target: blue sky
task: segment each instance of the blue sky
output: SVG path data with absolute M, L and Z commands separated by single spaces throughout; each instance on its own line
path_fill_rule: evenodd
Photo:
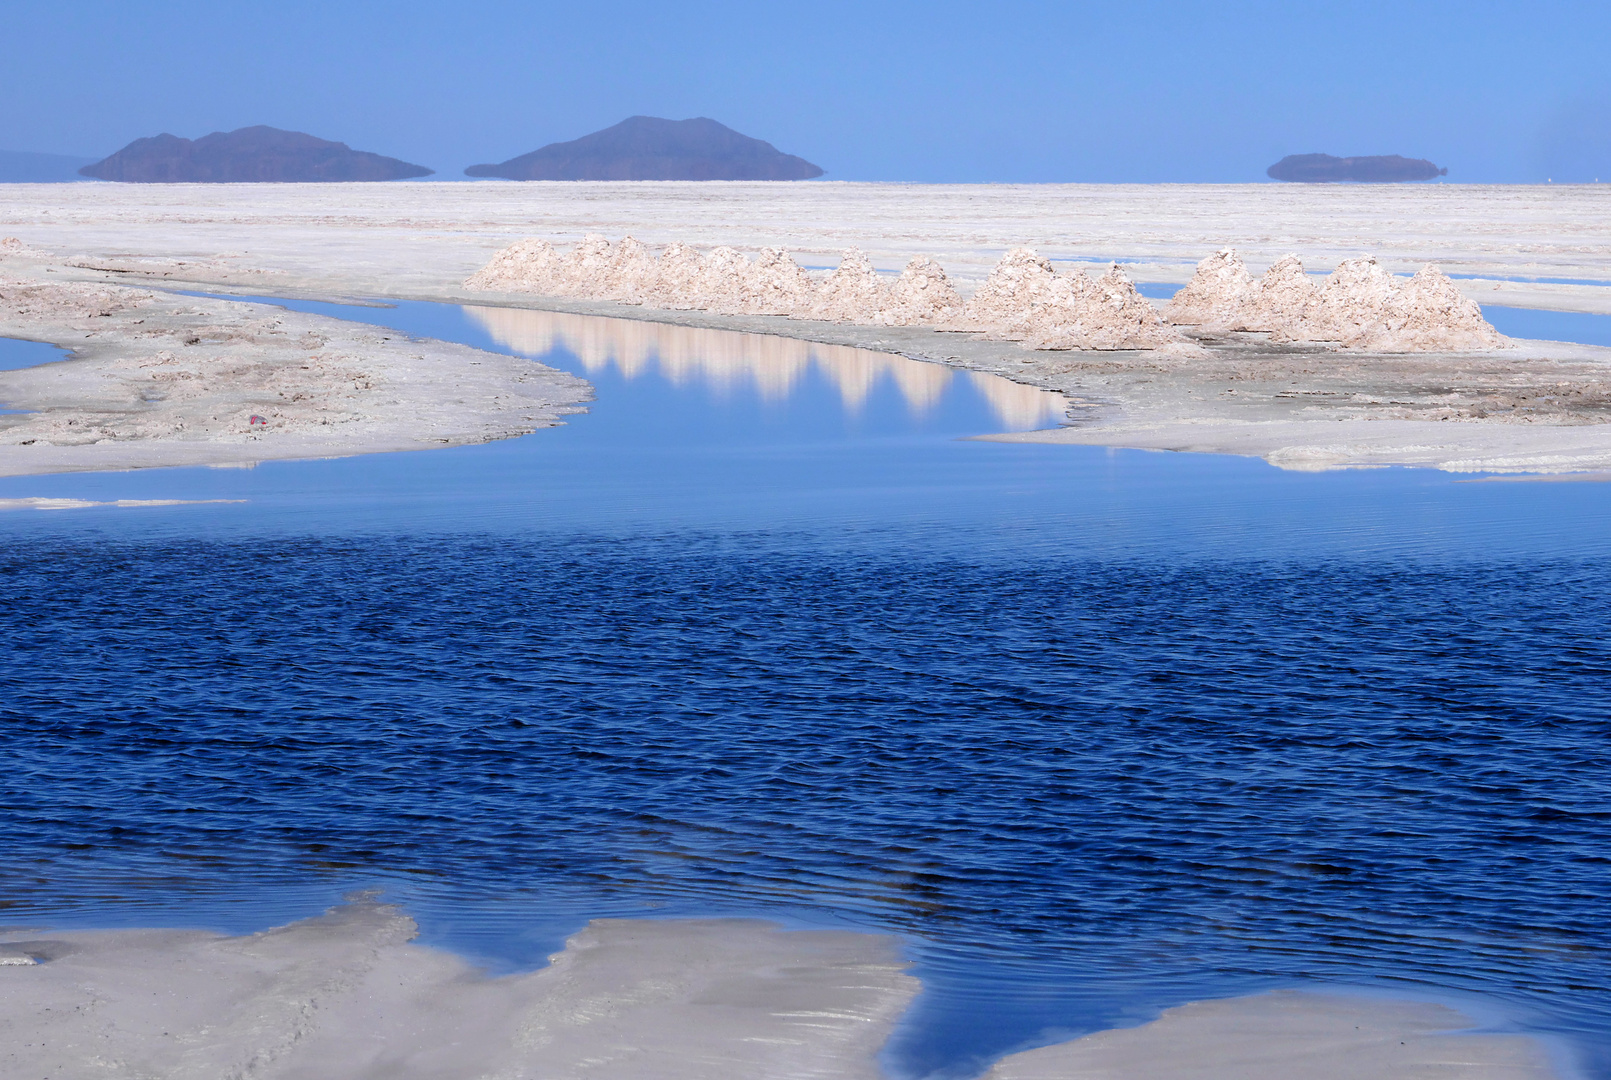
M 1404 153 L 1448 166 L 1451 181 L 1611 180 L 1611 5 L 1602 3 L 1152 2 L 848 3 L 473 2 L 118 2 L 6 0 L 0 47 L 0 149 L 103 156 L 135 138 L 164 131 L 189 137 L 259 123 L 302 130 L 458 174 L 466 164 L 500 160 L 634 115 L 710 116 L 824 166 L 830 178 L 929 181 L 1250 181 L 1287 152 Z

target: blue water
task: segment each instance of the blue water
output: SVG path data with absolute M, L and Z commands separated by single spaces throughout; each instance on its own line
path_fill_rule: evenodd
M 588 917 L 603 914 L 754 914 L 902 933 L 928 990 L 885 1055 L 894 1076 L 966 1076 L 1006 1049 L 1144 1018 L 1164 1005 L 1280 985 L 1347 985 L 1463 1003 L 1491 1025 L 1563 1038 L 1588 1076 L 1611 1077 L 1611 646 L 1611 489 L 1596 483 L 1493 483 L 1410 470 L 1291 475 L 1256 461 L 958 440 L 1059 412 L 1036 392 L 839 353 L 815 358 L 752 340 L 632 338 L 640 328 L 409 304 L 390 309 L 295 305 L 419 333 L 539 354 L 594 381 L 598 402 L 561 428 L 482 447 L 321 462 L 0 480 L 0 497 L 247 499 L 241 504 L 0 514 L 0 866 L 6 921 L 253 928 L 310 914 L 352 888 L 377 886 L 420 917 L 426 937 L 504 970 L 538 963 Z
M 33 341 L 0 337 L 0 371 L 15 370 L 37 366 L 66 358 L 65 351 L 51 344 Z M 5 407 L 4 402 L 0 402 L 0 415 L 13 414 L 24 411 Z
M 64 350 L 52 344 L 26 340 L 0 337 L 0 371 L 23 369 L 67 358 Z
M 1483 316 L 1504 335 L 1526 339 L 1562 340 L 1592 345 L 1611 346 L 1611 316 L 1508 307 L 1496 305 L 1483 305 Z

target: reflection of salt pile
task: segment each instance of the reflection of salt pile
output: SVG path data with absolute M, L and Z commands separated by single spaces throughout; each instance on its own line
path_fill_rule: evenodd
M 1254 280 L 1233 250 L 1226 249 L 1201 261 L 1190 283 L 1179 291 L 1164 312 L 1171 321 L 1217 331 L 1240 330 L 1269 332 L 1273 341 L 1334 341 L 1345 347 L 1383 351 L 1459 350 L 1503 347 L 1507 340 L 1483 319 L 1479 306 L 1461 294 L 1450 279 L 1434 266 L 1426 266 L 1409 281 L 1401 283 L 1369 256 L 1344 260 L 1319 288 L 1308 278 L 1296 256 L 1288 255 L 1271 266 L 1262 279 Z
M 630 236 L 613 249 L 603 236 L 590 235 L 564 256 L 543 240 L 526 240 L 504 249 L 465 283 L 467 288 L 641 304 L 672 310 L 698 309 L 725 314 L 767 314 L 864 325 L 898 326 L 917 325 L 981 331 L 1044 349 L 1150 349 L 1179 339 L 1115 265 L 1094 282 L 1081 270 L 1056 274 L 1048 262 L 1024 248 L 1009 252 L 978 297 L 965 305 L 937 262 L 915 257 L 894 281 L 883 277 L 860 251 L 847 251 L 839 266 L 820 280 L 811 276 L 781 249 L 765 248 L 755 262 L 730 247 L 718 247 L 702 256 L 686 244 L 669 244 L 656 261 Z
M 603 318 L 523 309 L 469 307 L 465 308 L 501 345 L 526 356 L 539 357 L 561 347 L 577 356 L 591 373 L 613 366 L 631 379 L 656 369 L 678 386 L 700 381 L 729 392 L 750 384 L 763 401 L 776 402 L 786 398 L 813 365 L 833 383 L 847 409 L 858 410 L 881 379 L 893 381 L 913 416 L 926 414 L 941 400 L 955 373 L 945 366 L 844 346 L 824 345 L 771 335 L 752 335 L 635 320 Z M 1061 422 L 1067 405 L 1060 395 L 992 376 L 971 373 L 974 387 L 988 402 L 1005 430 L 1027 430 Z

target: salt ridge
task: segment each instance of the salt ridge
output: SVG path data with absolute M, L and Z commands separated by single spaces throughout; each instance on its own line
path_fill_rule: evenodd
M 1343 261 L 1321 286 L 1310 279 L 1296 255 L 1284 256 L 1256 280 L 1232 248 L 1210 255 L 1160 315 L 1115 263 L 1094 279 L 1082 267 L 1060 271 L 1030 248 L 1009 249 L 971 299 L 964 302 L 938 262 L 916 256 L 895 280 L 878 273 L 864 253 L 851 248 L 832 272 L 814 277 L 780 248 L 764 248 L 754 260 L 732 247 L 716 247 L 703 254 L 686 244 L 670 243 L 657 258 L 630 236 L 613 245 L 602 235 L 590 234 L 563 256 L 544 239 L 522 240 L 502 250 L 464 285 L 473 290 L 515 292 L 725 314 L 761 314 L 869 326 L 920 326 L 979 332 L 1039 350 L 1155 350 L 1181 346 L 1186 340 L 1177 326 L 1194 326 L 1209 332 L 1266 332 L 1274 342 L 1326 342 L 1347 348 L 1388 352 L 1487 349 L 1509 344 L 1440 270 L 1430 264 L 1405 283 L 1393 277 L 1370 255 Z
M 612 246 L 605 237 L 593 233 L 564 255 L 543 239 L 522 240 L 500 251 L 464 285 L 471 290 L 529 293 L 581 300 L 606 300 L 671 310 L 700 310 L 723 314 L 761 314 L 869 326 L 922 326 L 981 332 L 1038 349 L 1155 349 L 1184 339 L 1161 318 L 1116 264 L 1094 281 L 1081 269 L 1059 272 L 1028 248 L 1010 250 L 972 300 L 964 302 L 937 261 L 916 256 L 894 280 L 878 273 L 864 253 L 851 248 L 835 269 L 821 277 L 810 275 L 781 248 L 764 248 L 755 261 L 731 247 L 716 247 L 703 255 L 687 245 L 670 243 L 656 260 L 631 236 Z

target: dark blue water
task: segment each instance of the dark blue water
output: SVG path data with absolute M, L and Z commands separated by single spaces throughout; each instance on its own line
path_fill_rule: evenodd
M 566 427 L 487 447 L 323 462 L 0 481 L 0 498 L 246 498 L 240 505 L 0 514 L 0 863 L 7 920 L 254 927 L 312 913 L 350 888 L 378 885 L 419 915 L 427 937 L 503 968 L 538 963 L 590 915 L 732 913 L 890 930 L 905 935 L 928 991 L 886 1054 L 895 1075 L 967 1074 L 1008 1048 L 1138 1019 L 1165 1005 L 1281 985 L 1349 985 L 1457 1001 L 1494 1025 L 1568 1038 L 1589 1076 L 1611 1077 L 1611 646 L 1611 488 L 1593 483 L 1484 483 L 1405 469 L 1307 476 L 1244 460 L 956 441 L 1042 407 L 1009 388 L 895 367 L 869 373 L 855 356 L 709 365 L 634 352 L 628 332 L 569 324 L 571 352 L 548 355 L 594 380 L 600 400 Z M 553 339 L 556 324 L 414 305 L 341 314 L 495 347 Z

